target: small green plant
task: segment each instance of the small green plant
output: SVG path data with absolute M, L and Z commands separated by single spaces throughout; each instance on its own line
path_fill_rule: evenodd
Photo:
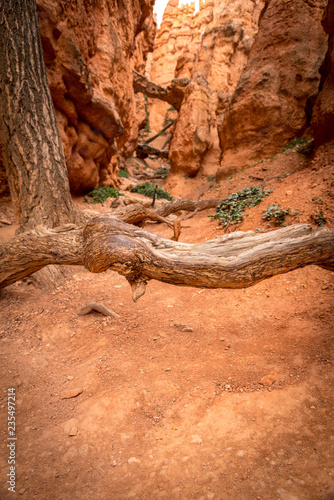
M 155 176 L 156 175 L 166 176 L 164 178 L 168 175 L 169 171 L 169 169 L 162 167 L 164 168 L 162 168 L 155 172 Z
M 303 137 L 299 138 L 295 138 L 290 141 L 290 143 L 284 146 L 283 147 L 279 152 L 280 153 L 284 153 L 293 149 L 297 146 L 299 146 L 298 150 L 299 152 L 300 147 L 311 141 L 311 138 L 309 137 Z
M 324 214 L 323 209 L 316 214 L 311 214 L 310 217 L 317 225 L 321 227 L 327 224 L 327 220 Z
M 210 217 L 210 218 L 219 220 L 219 225 L 225 227 L 231 224 L 236 224 L 242 222 L 243 218 L 243 214 L 246 209 L 259 204 L 264 198 L 264 197 L 269 195 L 273 190 L 263 189 L 257 186 L 251 187 L 247 186 L 242 190 L 233 193 L 226 198 L 222 200 L 220 204 L 216 208 L 216 215 Z
M 118 176 L 124 178 L 129 178 L 129 173 L 128 171 L 124 169 L 120 169 L 118 173 Z
M 264 211 L 262 218 L 270 222 L 272 221 L 274 222 L 276 226 L 285 226 L 285 217 L 291 213 L 291 212 L 290 208 L 283 210 L 285 209 L 279 209 L 280 205 L 272 204 L 274 205 L 269 205 Z
M 141 194 L 142 194 L 153 199 L 154 194 L 156 187 L 153 183 L 146 182 L 142 184 L 139 184 L 131 188 L 131 192 L 135 192 Z M 157 199 L 166 199 L 170 201 L 172 200 L 172 198 L 170 194 L 166 191 L 159 187 L 158 186 L 156 195 Z
M 324 199 L 321 197 L 316 197 L 312 198 L 312 201 L 316 202 L 317 201 L 321 201 Z
M 212 175 L 210 176 L 206 179 L 210 182 L 214 181 L 215 179 L 215 175 Z
M 297 148 L 298 153 L 300 153 L 307 156 L 312 154 L 314 151 L 314 140 L 312 139 L 308 139 L 310 140 L 306 143 L 301 145 Z
M 86 203 L 104 203 L 108 197 L 117 198 L 122 195 L 119 191 L 111 187 L 102 186 L 104 187 L 99 187 L 95 189 L 88 193 L 85 197 L 83 201 Z

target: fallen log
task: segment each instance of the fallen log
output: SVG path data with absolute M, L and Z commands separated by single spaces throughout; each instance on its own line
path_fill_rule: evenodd
M 141 143 L 137 145 L 136 152 L 138 158 L 144 159 L 148 157 L 150 155 L 155 156 L 159 158 L 166 159 L 168 159 L 169 155 L 169 151 L 168 150 L 164 150 L 164 151 L 157 148 L 155 148 L 144 143 Z
M 133 70 L 133 87 L 135 93 L 143 93 L 148 97 L 158 99 L 166 102 L 170 104 L 178 111 L 180 110 L 184 95 L 185 88 L 189 85 L 190 81 L 187 77 L 173 79 L 170 85 L 164 87 L 149 81 L 147 77 Z
M 144 144 L 148 144 L 152 142 L 160 136 L 167 130 L 174 125 L 175 121 L 176 120 L 173 120 L 168 124 L 161 130 L 156 134 L 150 138 L 146 140 Z M 162 151 L 164 148 L 165 147 L 162 147 Z M 169 138 L 168 142 L 170 140 Z
M 206 288 L 246 288 L 275 275 L 285 273 L 312 264 L 317 265 L 330 271 L 334 271 L 334 232 L 326 228 L 315 228 L 306 224 L 296 225 L 256 235 L 252 231 L 231 233 L 200 244 L 189 244 L 176 242 L 158 236 L 118 220 L 107 215 L 102 215 L 91 220 L 82 228 L 72 225 L 54 229 L 38 228 L 14 237 L 0 245 L 0 289 L 21 279 L 50 264 L 84 265 L 89 271 L 96 273 L 104 272 L 110 269 L 126 277 L 130 284 L 134 302 L 145 293 L 147 282 L 152 279 L 176 285 Z

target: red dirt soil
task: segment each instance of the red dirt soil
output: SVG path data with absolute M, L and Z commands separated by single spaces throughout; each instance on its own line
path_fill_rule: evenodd
M 156 499 L 329 500 L 334 498 L 333 343 L 334 279 L 331 273 L 313 265 L 265 281 L 245 290 L 215 290 L 184 288 L 150 281 L 145 295 L 134 305 L 126 279 L 112 272 L 94 275 L 82 268 L 68 267 L 65 283 L 54 291 L 46 293 L 33 287 L 27 280 L 8 287 L 0 294 L 1 381 L 0 436 L 1 442 L 0 499 L 79 500 L 90 499 Z M 248 210 L 243 223 L 227 230 L 268 229 L 261 215 L 268 204 L 278 203 L 284 208 L 299 209 L 299 215 L 287 217 L 287 223 L 311 222 L 309 215 L 324 210 L 329 228 L 334 229 L 333 193 L 334 166 L 323 166 L 296 152 L 279 155 L 218 184 L 206 179 L 184 179 L 183 197 L 218 198 L 249 185 L 264 185 L 275 190 L 259 206 Z M 16 493 L 8 492 L 7 390 L 10 386 L 16 390 Z M 182 222 L 181 242 L 199 242 L 221 234 L 217 222 L 207 218 L 216 212 L 210 209 Z M 120 315 L 117 320 L 95 313 L 78 317 L 77 310 L 90 302 L 100 302 Z M 145 224 L 144 229 L 171 238 L 171 229 L 162 224 Z M 15 225 L 0 229 L 0 237 L 4 239 L 14 233 Z M 0 211 L 7 219 L 12 217 L 10 206 L 2 204 Z M 69 389 L 77 396 L 63 399 Z

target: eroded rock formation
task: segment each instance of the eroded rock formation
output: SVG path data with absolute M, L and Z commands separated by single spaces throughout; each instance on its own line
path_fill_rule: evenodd
M 261 20 L 259 32 L 252 47 L 247 65 L 227 107 L 221 116 L 219 131 L 220 143 L 223 154 L 221 169 L 217 177 L 226 175 L 254 161 L 274 153 L 283 145 L 295 137 L 303 134 L 310 122 L 310 111 L 319 87 L 320 77 L 319 70 L 325 55 L 327 43 L 325 34 L 320 23 L 327 0 L 304 1 L 300 0 L 270 0 Z
M 209 88 L 208 83 L 202 75 L 197 75 L 186 88 L 184 97 L 174 131 L 169 153 L 169 158 L 171 162 L 171 174 L 182 172 L 191 177 L 196 175 L 201 165 L 201 161 L 205 152 L 211 147 L 211 129 L 212 107 L 212 93 Z
M 155 24 L 152 13 L 153 0 L 126 0 L 122 9 L 112 0 L 101 0 L 94 2 L 87 0 L 80 2 L 70 1 L 38 0 L 38 6 L 41 34 L 51 93 L 54 103 L 65 154 L 71 188 L 73 193 L 83 193 L 99 185 L 114 185 L 118 183 L 116 162 L 111 159 L 127 143 L 137 137 L 141 119 L 143 122 L 143 108 L 139 98 L 135 100 L 132 83 L 132 68 L 143 71 L 148 50 L 152 50 L 155 31 Z
M 324 30 L 329 35 L 328 44 L 328 49 L 322 71 L 322 82 L 320 92 L 318 96 L 313 110 L 312 121 L 312 126 L 316 148 L 327 142 L 334 142 L 334 0 L 329 0 L 322 22 Z
M 256 34 L 258 30 L 258 23 L 261 11 L 265 4 L 264 0 L 248 0 L 241 2 L 233 0 L 214 0 L 200 1 L 199 11 L 195 13 L 195 3 L 178 7 L 178 0 L 169 0 L 161 26 L 157 33 L 152 59 L 151 74 L 151 80 L 165 86 L 175 77 L 183 77 L 192 78 L 197 74 L 202 74 L 208 82 L 211 89 L 221 95 L 223 99 L 233 91 L 236 86 L 242 71 L 247 62 L 248 56 Z M 167 107 L 155 101 L 150 107 L 150 117 L 153 128 L 160 129 Z

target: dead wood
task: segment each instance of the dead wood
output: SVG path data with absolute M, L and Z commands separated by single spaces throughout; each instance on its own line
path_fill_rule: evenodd
M 119 315 L 102 304 L 96 302 L 92 302 L 81 308 L 76 311 L 79 316 L 86 315 L 94 311 L 98 312 L 104 315 L 105 316 L 111 316 L 115 318 L 116 319 L 120 317 Z
M 217 199 L 201 200 L 197 201 L 189 200 L 178 199 L 171 201 L 164 204 L 156 210 L 159 215 L 166 217 L 171 214 L 180 211 L 184 211 L 193 212 L 196 210 L 199 212 L 211 208 L 215 208 L 221 201 L 221 199 Z
M 137 93 L 139 92 L 145 94 L 147 97 L 154 98 L 167 102 L 172 105 L 175 109 L 179 111 L 184 97 L 185 88 L 189 85 L 190 81 L 187 77 L 173 79 L 170 85 L 166 87 L 161 86 L 154 83 L 150 81 L 143 75 L 133 70 L 133 82 L 134 92 Z
M 175 120 L 172 120 L 171 123 L 167 124 L 162 130 L 150 138 L 145 141 L 145 144 L 148 144 L 152 142 L 157 138 L 160 136 L 175 123 Z M 163 146 L 162 151 L 164 148 Z
M 169 155 L 169 151 L 167 150 L 161 150 L 148 145 L 148 144 L 141 143 L 137 145 L 136 151 L 137 157 L 141 158 L 142 159 L 146 158 L 150 155 L 155 156 L 159 158 L 166 159 L 168 159 Z
M 306 224 L 295 225 L 261 234 L 255 234 L 251 231 L 230 233 L 200 244 L 189 244 L 176 242 L 155 235 L 106 215 L 102 215 L 91 220 L 82 228 L 68 225 L 63 227 L 50 230 L 43 228 L 20 234 L 0 245 L 0 288 L 5 287 L 49 264 L 84 265 L 90 272 L 99 273 L 111 269 L 126 277 L 131 286 L 134 302 L 145 293 L 147 282 L 152 279 L 181 286 L 188 286 L 204 288 L 246 288 L 272 276 L 313 264 L 328 270 L 334 271 L 334 232 L 326 228 L 315 228 Z
M 133 204 L 125 206 L 124 205 L 120 206 L 113 211 L 112 215 L 127 223 L 134 224 L 149 220 L 159 222 L 166 223 L 169 227 L 173 228 L 174 234 L 172 239 L 177 242 L 181 232 L 181 225 L 179 221 L 186 220 L 192 217 L 200 211 L 215 207 L 220 203 L 220 199 L 203 200 L 197 201 L 176 199 L 171 202 L 167 202 L 154 209 L 148 207 L 149 202 L 146 202 L 144 207 L 143 202 Z M 179 219 L 178 223 L 169 221 L 166 217 L 173 213 L 179 212 L 180 211 L 191 211 L 191 213 Z M 122 197 L 120 202 L 122 204 Z

